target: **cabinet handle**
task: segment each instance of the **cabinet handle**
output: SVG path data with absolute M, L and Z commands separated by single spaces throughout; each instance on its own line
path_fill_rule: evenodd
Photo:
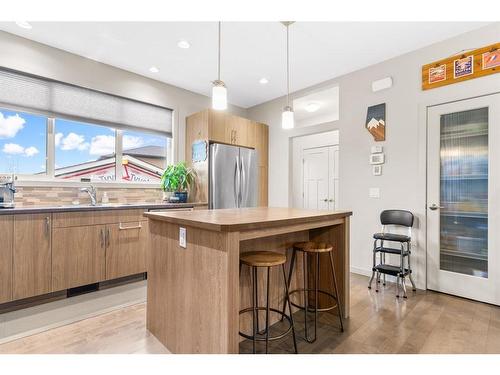
M 105 231 L 103 227 L 101 230 L 101 237 L 100 235 L 101 243 L 101 247 L 104 248 L 105 244 Z
M 321 200 L 324 202 L 328 202 L 328 199 L 324 198 L 326 199 Z
M 106 247 L 109 247 L 110 243 L 110 232 L 109 228 L 106 228 Z
M 119 225 L 119 230 L 124 230 L 141 229 L 142 227 L 143 226 L 139 223 L 137 226 L 125 227 L 123 226 L 121 222 Z
M 50 233 L 50 217 L 47 216 L 45 219 L 45 228 L 46 232 L 45 232 L 47 237 L 49 237 Z
M 333 199 L 329 199 L 328 202 L 334 202 L 334 200 Z

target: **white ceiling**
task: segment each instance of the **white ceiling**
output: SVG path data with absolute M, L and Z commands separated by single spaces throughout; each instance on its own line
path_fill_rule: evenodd
M 12 33 L 146 76 L 205 95 L 210 94 L 212 80 L 216 79 L 217 45 L 217 22 L 33 22 L 31 30 L 23 29 L 11 22 L 0 22 L 0 29 Z M 478 22 L 406 22 L 402 23 L 374 22 L 297 22 L 290 26 L 291 91 L 295 91 L 423 47 L 485 25 Z M 250 107 L 283 95 L 286 91 L 285 68 L 285 28 L 280 22 L 225 22 L 222 26 L 222 79 L 227 85 L 229 102 L 244 107 Z M 176 43 L 182 39 L 190 41 L 191 49 L 179 49 Z M 148 72 L 152 65 L 157 66 L 161 71 L 155 74 Z M 266 85 L 258 84 L 261 77 L 266 77 L 270 82 Z

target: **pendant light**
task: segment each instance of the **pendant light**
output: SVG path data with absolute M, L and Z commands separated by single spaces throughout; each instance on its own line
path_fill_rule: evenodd
M 290 129 L 294 128 L 294 114 L 292 106 L 290 104 L 290 75 L 289 52 L 289 26 L 294 22 L 292 21 L 281 22 L 286 28 L 286 68 L 287 90 L 286 105 L 283 110 L 282 115 L 282 129 Z
M 220 75 L 221 69 L 220 70 L 221 62 L 221 23 L 219 20 L 218 27 L 218 79 L 212 82 L 213 86 L 212 91 L 212 108 L 218 110 L 223 110 L 227 109 L 227 90 L 224 82 L 220 79 Z

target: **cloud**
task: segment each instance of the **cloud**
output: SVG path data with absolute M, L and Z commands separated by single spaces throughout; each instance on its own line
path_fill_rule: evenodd
M 36 147 L 32 146 L 25 149 L 24 152 L 27 157 L 31 157 L 39 153 L 39 151 Z
M 144 142 L 143 138 L 134 136 L 127 135 L 123 135 L 123 150 L 127 150 L 140 147 L 144 144 Z
M 115 137 L 107 135 L 99 135 L 92 138 L 90 146 L 90 151 L 88 152 L 92 155 L 98 155 L 100 156 L 110 154 L 114 154 L 115 150 Z
M 55 134 L 55 146 L 58 147 L 60 145 L 61 141 L 61 140 L 63 137 L 63 133 L 59 133 L 61 132 Z
M 89 143 L 85 141 L 85 136 L 81 135 L 71 132 L 65 138 L 62 133 L 57 133 L 55 136 L 55 144 L 63 150 L 67 151 L 72 150 L 77 150 L 81 151 L 85 150 L 89 148 Z
M 11 138 L 15 137 L 18 132 L 23 128 L 26 121 L 21 117 L 17 114 L 12 116 L 5 117 L 1 111 L 0 113 L 0 138 Z
M 11 155 L 15 155 L 24 154 L 25 148 L 17 144 L 13 143 L 5 143 L 2 151 L 7 154 Z
M 22 146 L 18 144 L 12 143 L 8 143 L 6 144 L 5 144 L 2 150 L 5 153 L 11 155 L 23 155 L 27 157 L 32 157 L 37 154 L 39 153 L 39 151 L 36 147 L 32 146 L 25 148 Z

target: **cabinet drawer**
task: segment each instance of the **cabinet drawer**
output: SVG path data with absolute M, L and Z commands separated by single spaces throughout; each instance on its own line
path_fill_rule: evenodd
M 132 222 L 145 220 L 143 214 L 145 210 L 143 209 L 132 209 L 128 210 L 110 210 L 98 211 L 78 212 L 56 213 L 53 214 L 53 228 L 93 225 L 113 224 L 123 222 Z

